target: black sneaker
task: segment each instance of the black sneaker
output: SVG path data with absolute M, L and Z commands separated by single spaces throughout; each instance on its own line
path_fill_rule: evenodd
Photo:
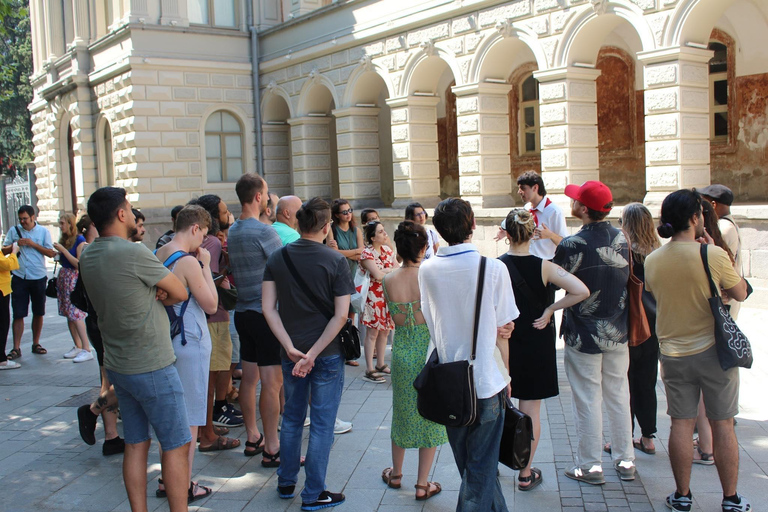
M 244 421 L 242 417 L 237 417 L 231 409 L 225 405 L 218 414 L 214 414 L 213 421 L 213 425 L 220 427 L 238 427 L 243 426 Z
M 123 439 L 119 437 L 109 440 L 105 440 L 102 450 L 103 456 L 109 456 L 124 453 L 125 449 L 125 443 Z
M 326 490 L 321 492 L 316 501 L 311 503 L 306 503 L 302 502 L 301 510 L 308 511 L 321 510 L 319 509 L 334 507 L 342 504 L 345 500 L 345 496 L 341 493 L 331 493 Z
M 98 416 L 90 410 L 90 404 L 86 404 L 78 408 L 77 413 L 79 426 L 79 430 L 81 437 L 85 443 L 92 446 L 96 443 L 95 432 Z
M 294 498 L 295 494 L 295 485 L 280 486 L 278 485 L 277 489 L 280 499 L 287 499 Z
M 228 403 L 223 407 L 223 410 L 228 411 L 233 415 L 236 417 L 241 418 L 243 417 L 242 411 L 236 408 L 232 405 L 232 404 Z
M 751 512 L 752 508 L 750 503 L 743 495 L 737 494 L 738 501 L 736 502 L 729 499 L 723 499 L 721 506 L 723 512 Z

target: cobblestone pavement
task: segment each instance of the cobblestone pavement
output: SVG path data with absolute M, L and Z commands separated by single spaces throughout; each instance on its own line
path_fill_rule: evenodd
M 75 407 L 91 400 L 99 381 L 96 360 L 76 365 L 60 356 L 71 347 L 65 321 L 56 315 L 56 301 L 49 301 L 42 342 L 49 352 L 46 356 L 32 355 L 28 321 L 22 347 L 21 369 L 0 372 L 0 486 L 3 490 L 0 511 L 130 511 L 121 476 L 121 456 L 102 457 L 100 441 L 93 448 L 82 443 L 78 434 Z M 337 437 L 331 455 L 327 481 L 329 490 L 345 492 L 348 501 L 335 510 L 344 511 L 454 511 L 460 482 L 448 444 L 438 448 L 432 479 L 442 483 L 444 492 L 426 502 L 415 502 L 413 496 L 418 452 L 408 450 L 401 490 L 388 489 L 379 478 L 383 468 L 390 465 L 391 386 L 362 381 L 362 368 L 346 367 L 346 381 L 339 417 L 355 422 L 352 432 Z M 545 401 L 542 413 L 543 427 L 535 465 L 543 470 L 544 483 L 533 492 L 518 492 L 514 472 L 501 466 L 501 478 L 510 511 L 667 511 L 662 500 L 675 489 L 666 450 L 669 428 L 663 387 L 659 382 L 659 436 L 656 455 L 637 454 L 638 478 L 632 482 L 620 482 L 606 453 L 604 461 L 606 485 L 595 487 L 569 480 L 562 473 L 572 462 L 576 444 L 571 409 L 571 395 L 560 357 L 561 395 Z M 763 393 L 768 384 L 768 349 L 764 334 L 768 316 L 768 282 L 757 283 L 758 291 L 742 309 L 739 323 L 753 343 L 756 365 L 750 370 L 742 370 L 741 412 L 737 428 L 741 455 L 739 491 L 751 499 L 756 511 L 764 510 L 768 499 L 768 404 Z M 276 471 L 261 468 L 258 457 L 246 458 L 240 449 L 227 452 L 196 454 L 193 478 L 215 490 L 210 498 L 196 503 L 192 510 L 229 512 L 299 510 L 301 499 L 280 500 L 276 494 Z M 720 487 L 715 467 L 694 466 L 692 484 L 696 511 L 720 511 Z M 153 442 L 148 473 L 149 510 L 168 510 L 166 501 L 153 497 L 160 471 L 157 445 Z M 231 432 L 244 441 L 243 428 Z M 96 436 L 101 442 L 103 431 L 99 425 Z

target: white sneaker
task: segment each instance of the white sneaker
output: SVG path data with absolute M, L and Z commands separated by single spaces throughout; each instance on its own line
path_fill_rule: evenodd
M 352 430 L 353 425 L 351 422 L 347 422 L 336 418 L 334 428 L 334 434 L 338 435 L 346 433 Z
M 73 359 L 77 357 L 75 356 L 78 356 L 82 349 L 80 349 L 75 346 L 63 355 L 63 358 L 68 359 Z
M 21 367 L 21 365 L 15 361 L 7 360 L 5 364 L 0 364 L 0 370 L 4 370 L 17 369 Z
M 308 414 L 305 419 L 303 426 L 305 427 L 309 427 L 311 423 L 310 417 L 309 414 Z
M 74 357 L 73 362 L 78 363 L 89 361 L 94 359 L 93 355 L 91 351 L 81 350 L 78 355 Z

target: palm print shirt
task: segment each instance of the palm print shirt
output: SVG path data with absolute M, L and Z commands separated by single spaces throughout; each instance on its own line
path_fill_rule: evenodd
M 553 261 L 580 279 L 590 289 L 590 296 L 582 302 L 564 310 L 560 335 L 565 337 L 566 344 L 583 353 L 594 354 L 626 346 L 628 326 L 627 285 L 629 274 L 629 251 L 623 232 L 611 226 L 610 221 L 588 223 L 576 234 L 563 239 L 557 248 Z

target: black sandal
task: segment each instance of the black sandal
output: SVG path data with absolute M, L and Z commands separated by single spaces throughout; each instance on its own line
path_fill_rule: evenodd
M 12 360 L 20 358 L 22 355 L 20 349 L 13 348 L 7 355 L 7 360 Z
M 244 451 L 244 455 L 250 457 L 258 455 L 264 451 L 264 444 L 263 446 L 264 436 L 262 432 L 259 439 L 255 442 L 250 442 L 246 440 L 245 444 L 246 448 Z M 253 450 L 249 450 L 248 448 L 253 448 Z
M 162 478 L 161 478 L 159 479 L 158 480 L 158 489 L 157 489 L 155 494 L 157 498 L 166 498 L 167 494 L 165 489 L 160 489 L 159 486 L 164 486 Z
M 212 489 L 208 487 L 202 486 L 192 481 L 190 487 L 188 491 L 188 504 L 198 500 L 203 499 L 207 497 L 212 493 Z M 196 490 L 203 490 L 203 494 L 196 494 Z
M 521 491 L 529 491 L 539 485 L 543 482 L 543 478 L 542 473 L 539 469 L 535 468 L 531 468 L 531 474 L 527 477 L 522 477 L 518 476 L 518 482 L 526 483 L 531 482 L 525 486 L 518 484 L 518 489 Z
M 280 466 L 280 461 L 276 459 L 280 459 L 280 453 L 279 449 L 275 454 L 269 454 L 265 449 L 262 454 L 263 456 L 261 463 L 262 466 L 266 468 L 276 468 Z M 306 464 L 303 455 L 300 459 L 300 466 L 302 467 Z
M 44 355 L 47 354 L 47 350 L 44 348 L 38 343 L 32 345 L 31 352 L 34 354 Z

